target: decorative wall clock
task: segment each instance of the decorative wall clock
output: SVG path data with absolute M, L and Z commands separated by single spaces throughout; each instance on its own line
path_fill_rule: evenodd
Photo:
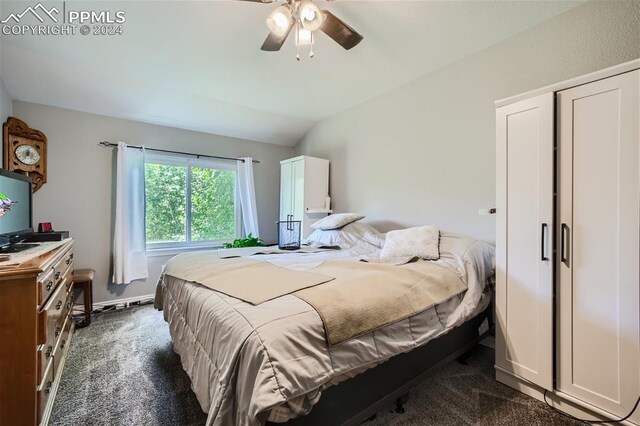
M 36 192 L 47 180 L 47 138 L 42 132 L 30 128 L 25 122 L 13 117 L 9 117 L 7 121 L 3 126 L 3 168 L 9 171 L 21 173 L 31 177 L 33 184 L 33 192 Z

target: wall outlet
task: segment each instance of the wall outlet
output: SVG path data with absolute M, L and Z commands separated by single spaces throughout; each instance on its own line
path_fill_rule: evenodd
M 479 215 L 492 215 L 496 213 L 496 208 L 489 208 L 487 209 L 479 209 L 478 212 Z

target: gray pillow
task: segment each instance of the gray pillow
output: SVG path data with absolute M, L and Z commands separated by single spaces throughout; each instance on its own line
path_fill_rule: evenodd
M 380 257 L 383 259 L 401 257 L 417 257 L 428 260 L 438 260 L 440 256 L 439 249 L 439 229 L 434 226 L 423 226 L 387 232 L 385 242 Z
M 353 213 L 340 213 L 330 215 L 312 224 L 311 228 L 315 229 L 328 230 L 338 229 L 343 227 L 351 223 L 355 222 L 364 218 L 366 216 L 362 215 Z

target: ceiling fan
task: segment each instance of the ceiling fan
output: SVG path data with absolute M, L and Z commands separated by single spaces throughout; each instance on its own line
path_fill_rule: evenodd
M 299 51 L 301 46 L 309 46 L 309 57 L 313 57 L 314 31 L 319 30 L 323 32 L 348 51 L 362 41 L 363 37 L 347 24 L 327 10 L 321 10 L 310 0 L 285 0 L 284 3 L 274 9 L 267 18 L 267 25 L 270 31 L 260 50 L 278 52 L 293 29 L 295 36 L 295 42 L 298 50 L 296 59 L 300 60 Z M 272 3 L 278 0 L 240 0 L 261 3 Z

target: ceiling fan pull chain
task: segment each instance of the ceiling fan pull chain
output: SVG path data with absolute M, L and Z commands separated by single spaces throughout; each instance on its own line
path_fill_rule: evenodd
M 300 49 L 300 44 L 299 39 L 300 35 L 299 32 L 300 31 L 298 22 L 296 22 L 294 30 L 295 30 L 295 35 L 296 53 L 296 57 L 297 61 L 300 61 L 300 53 L 299 55 Z

